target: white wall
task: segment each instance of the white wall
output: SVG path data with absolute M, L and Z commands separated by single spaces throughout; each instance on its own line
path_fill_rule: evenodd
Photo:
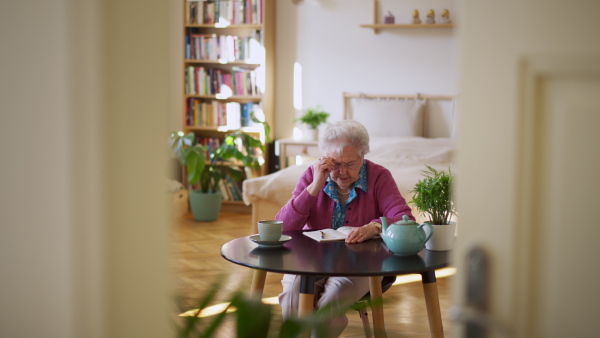
M 276 64 L 276 114 L 275 132 L 276 138 L 292 137 L 293 120 L 299 113 L 293 107 L 293 66 L 296 61 L 303 67 L 303 108 L 320 104 L 327 111 L 331 113 L 330 122 L 338 121 L 342 115 L 342 92 L 378 94 L 398 94 L 415 93 L 449 95 L 456 95 L 455 40 L 452 29 L 409 29 L 383 30 L 377 35 L 370 29 L 360 28 L 359 24 L 373 24 L 373 2 L 364 0 L 304 0 L 295 5 L 290 1 L 277 1 Z M 390 10 L 396 18 L 396 23 L 410 23 L 413 9 L 419 9 L 422 22 L 428 9 L 435 9 L 437 19 L 444 8 L 448 8 L 454 21 L 458 19 L 453 2 L 444 0 L 409 0 L 405 1 L 379 0 L 379 20 L 383 23 L 383 14 Z

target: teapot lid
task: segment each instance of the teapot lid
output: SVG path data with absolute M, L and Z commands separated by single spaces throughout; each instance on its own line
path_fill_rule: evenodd
M 396 222 L 396 224 L 403 225 L 418 225 L 418 223 L 410 219 L 408 215 L 403 215 L 402 218 L 404 218 L 400 221 Z

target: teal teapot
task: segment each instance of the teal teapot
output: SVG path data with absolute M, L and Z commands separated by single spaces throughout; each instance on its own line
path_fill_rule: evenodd
M 427 223 L 420 225 L 416 222 L 409 219 L 408 215 L 403 215 L 403 220 L 394 223 L 388 226 L 387 219 L 384 217 L 380 217 L 382 224 L 382 230 L 381 237 L 390 251 L 397 255 L 404 256 L 415 255 L 423 249 L 426 243 L 431 237 L 434 231 L 433 227 Z M 426 234 L 422 226 L 428 226 L 430 230 L 429 235 Z

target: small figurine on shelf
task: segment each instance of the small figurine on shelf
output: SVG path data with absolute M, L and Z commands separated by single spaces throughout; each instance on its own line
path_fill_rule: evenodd
M 413 12 L 412 17 L 412 24 L 421 24 L 421 21 L 419 17 L 419 12 L 416 8 Z
M 450 24 L 451 22 L 449 15 L 449 11 L 446 9 L 444 9 L 441 15 L 441 18 L 440 23 L 445 24 Z
M 426 24 L 435 24 L 435 13 L 433 9 L 430 9 L 427 14 L 426 19 Z
M 389 15 L 384 16 L 384 23 L 387 24 L 394 24 L 395 22 L 395 18 L 391 12 L 392 11 L 388 11 Z

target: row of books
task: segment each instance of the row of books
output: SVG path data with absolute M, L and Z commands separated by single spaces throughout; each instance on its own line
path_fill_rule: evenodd
M 228 175 L 219 181 L 219 186 L 222 195 L 222 199 L 228 201 L 243 201 L 241 182 L 237 182 Z
M 220 94 L 227 97 L 232 95 L 241 96 L 258 96 L 260 91 L 257 85 L 257 80 L 256 71 L 252 70 L 234 67 L 230 72 L 225 70 L 210 68 L 205 68 L 201 66 L 187 66 L 185 75 L 186 91 L 187 95 L 215 95 Z
M 205 1 L 189 0 L 186 7 L 186 19 L 188 24 L 261 24 L 263 21 L 262 12 L 263 14 L 263 0 L 248 0 L 226 1 Z
M 262 47 L 262 36 L 261 32 L 257 30 L 247 37 L 242 37 L 230 35 L 202 34 L 198 34 L 190 32 L 185 38 L 185 58 L 191 60 L 210 60 L 223 62 L 244 61 L 251 63 L 261 63 L 263 58 Z
M 259 115 L 262 109 L 259 103 L 220 102 L 216 101 L 206 101 L 194 98 L 190 98 L 186 100 L 186 122 L 188 126 L 213 127 L 226 126 L 228 129 L 233 130 L 243 127 L 253 126 L 255 124 L 251 118 L 252 114 Z
M 221 139 L 214 137 L 203 137 L 197 139 L 197 143 L 205 146 L 209 149 L 208 150 L 206 159 L 208 162 L 210 154 L 211 154 L 215 151 L 214 150 L 221 146 L 222 141 Z
M 210 156 L 216 149 L 220 147 L 224 140 L 216 137 L 201 137 L 197 139 L 197 143 L 203 145 L 208 148 L 206 159 L 208 161 L 210 160 Z M 255 156 L 261 156 L 262 152 L 261 152 L 259 147 L 255 149 L 250 149 L 250 150 L 248 155 Z M 235 145 L 238 150 L 244 153 L 246 153 L 243 146 L 240 142 L 236 142 Z M 221 159 L 217 157 L 217 161 L 221 161 Z

